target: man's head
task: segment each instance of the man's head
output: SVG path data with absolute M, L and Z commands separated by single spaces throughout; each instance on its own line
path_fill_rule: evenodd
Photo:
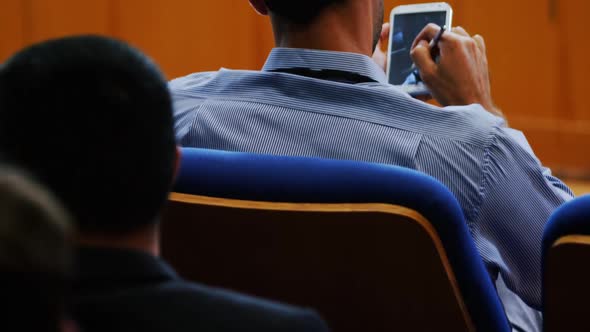
M 122 42 L 102 37 L 85 36 L 55 40 L 35 45 L 16 54 L 0 68 L 0 157 L 12 164 L 25 168 L 59 197 L 72 214 L 81 232 L 103 234 L 130 232 L 156 222 L 157 216 L 167 197 L 175 169 L 176 155 L 171 101 L 165 80 L 152 62 L 139 52 Z
M 294 26 L 298 29 L 304 29 L 320 20 L 323 15 L 330 12 L 342 11 L 344 9 L 349 8 L 351 13 L 359 13 L 358 8 L 372 8 L 371 17 L 364 17 L 365 21 L 371 19 L 373 43 L 373 51 L 380 37 L 384 15 L 384 0 L 249 0 L 253 7 L 261 14 L 273 16 L 273 22 L 275 22 L 275 31 L 277 31 L 277 25 L 287 25 Z M 359 21 L 353 20 L 349 20 L 344 16 L 340 22 L 343 29 L 348 28 L 344 26 Z
M 0 175 L 0 290 L 5 305 L 3 320 L 4 327 L 13 326 L 12 330 L 33 331 L 57 331 L 61 329 L 66 301 L 66 285 L 71 276 L 70 247 L 68 241 L 70 229 L 69 219 L 65 211 L 50 194 L 15 171 L 1 168 Z
M 279 17 L 293 23 L 303 25 L 308 24 L 321 15 L 322 11 L 326 10 L 330 7 L 335 6 L 343 6 L 348 0 L 262 0 L 270 12 Z

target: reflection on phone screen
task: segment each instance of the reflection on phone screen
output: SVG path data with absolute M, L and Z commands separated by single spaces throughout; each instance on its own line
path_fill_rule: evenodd
M 446 24 L 447 11 L 438 11 L 436 12 L 431 12 L 404 14 L 395 15 L 394 21 L 390 61 L 389 82 L 394 85 L 402 85 L 417 84 L 422 82 L 418 69 L 414 67 L 413 62 L 410 56 L 411 47 L 416 37 L 424 28 L 427 24 L 432 23 L 442 26 Z

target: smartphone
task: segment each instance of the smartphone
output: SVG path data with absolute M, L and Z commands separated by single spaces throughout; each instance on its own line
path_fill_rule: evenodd
M 411 47 L 415 39 L 427 24 L 434 23 L 442 27 L 446 25 L 448 31 L 451 29 L 453 11 L 449 4 L 442 2 L 436 3 L 429 3 L 399 6 L 394 8 L 391 13 L 391 29 L 388 54 L 388 63 L 387 74 L 389 83 L 399 87 L 411 95 L 415 96 L 426 95 L 430 93 L 422 81 L 419 71 L 415 66 L 410 56 Z

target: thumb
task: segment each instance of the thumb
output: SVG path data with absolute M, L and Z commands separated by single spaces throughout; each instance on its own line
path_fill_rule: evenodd
M 386 24 L 383 24 L 380 36 L 378 42 L 376 46 L 376 50 L 383 50 L 384 46 L 388 42 L 390 30 L 390 24 L 388 23 L 384 23 Z
M 391 28 L 390 27 L 390 23 L 384 23 L 382 26 L 382 30 L 380 36 L 380 42 L 383 44 L 387 43 L 387 42 L 389 38 Z
M 420 71 L 422 79 L 428 78 L 433 76 L 436 69 L 436 64 L 432 58 L 431 55 L 428 42 L 424 40 L 421 40 L 410 53 L 412 59 Z

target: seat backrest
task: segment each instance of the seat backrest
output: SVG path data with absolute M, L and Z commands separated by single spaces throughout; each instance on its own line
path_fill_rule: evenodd
M 162 254 L 185 278 L 302 306 L 312 307 L 319 311 L 334 331 L 388 331 L 397 330 L 508 331 L 508 325 L 500 303 L 471 238 L 457 202 L 444 186 L 428 176 L 406 169 L 385 165 L 306 158 L 270 156 L 183 148 L 180 174 L 162 223 Z
M 578 331 L 590 329 L 588 318 L 590 311 L 587 301 L 590 297 L 590 196 L 585 196 L 573 200 L 560 207 L 551 217 L 546 227 L 543 241 L 544 247 L 544 282 L 543 287 L 544 301 L 544 321 L 545 331 Z

